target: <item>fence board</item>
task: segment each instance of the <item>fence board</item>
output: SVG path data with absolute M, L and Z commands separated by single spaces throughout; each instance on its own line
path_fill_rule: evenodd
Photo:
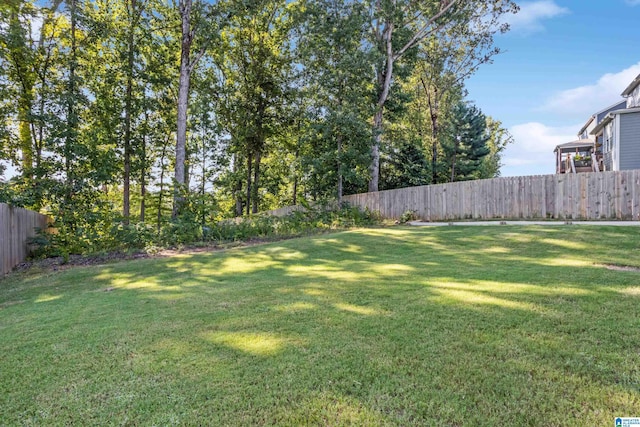
M 28 239 L 35 236 L 37 228 L 46 229 L 50 220 L 47 216 L 26 209 L 15 207 L 0 203 L 0 276 L 9 272 L 18 264 L 26 259 L 29 253 Z
M 541 218 L 558 219 L 613 219 L 640 220 L 640 170 L 631 171 L 512 177 L 434 185 L 345 196 L 344 200 L 352 204 L 377 211 L 385 218 L 399 218 L 406 210 L 415 210 L 421 218 L 430 221 L 442 221 L 458 219 L 537 219 Z
M 443 221 L 465 219 L 537 219 L 541 218 L 586 220 L 609 219 L 640 220 L 640 170 L 627 171 L 510 177 L 432 185 L 344 196 L 344 202 L 379 213 L 384 218 L 397 219 L 408 210 L 416 211 L 421 219 L 428 221 Z M 280 216 L 291 212 L 296 207 L 288 207 L 267 213 Z

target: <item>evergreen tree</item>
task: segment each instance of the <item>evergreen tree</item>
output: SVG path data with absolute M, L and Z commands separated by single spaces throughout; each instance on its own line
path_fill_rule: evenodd
M 487 129 L 486 117 L 477 107 L 468 102 L 460 102 L 454 107 L 452 120 L 449 125 L 448 134 L 448 140 L 445 146 L 445 152 L 448 159 L 450 182 L 476 179 L 480 178 L 481 169 L 480 167 L 484 159 L 490 152 L 488 142 L 490 138 Z

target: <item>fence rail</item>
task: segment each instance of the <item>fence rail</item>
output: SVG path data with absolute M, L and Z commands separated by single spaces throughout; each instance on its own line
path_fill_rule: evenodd
M 26 209 L 15 207 L 0 203 L 0 276 L 7 273 L 18 264 L 26 259 L 29 254 L 29 248 L 27 242 L 29 238 L 35 236 L 37 228 L 46 229 L 51 219 L 46 216 Z
M 626 220 L 640 220 L 640 170 L 629 171 L 544 175 L 499 178 L 414 187 L 344 196 L 343 200 L 353 205 L 379 212 L 383 218 L 398 219 L 407 211 L 415 211 L 420 219 L 431 221 L 440 221 L 470 219 L 566 219 L 589 220 L 607 219 Z M 292 206 L 268 213 L 276 215 L 284 215 L 292 211 Z

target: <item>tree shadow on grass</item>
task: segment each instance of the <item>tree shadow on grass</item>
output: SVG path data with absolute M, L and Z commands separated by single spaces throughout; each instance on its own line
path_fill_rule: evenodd
M 362 230 L 277 243 L 247 249 L 79 269 L 44 277 L 45 281 L 3 298 L 25 302 L 0 310 L 0 337 L 4 338 L 0 383 L 13 385 L 0 401 L 9 421 L 70 419 L 155 424 L 196 424 L 204 419 L 215 424 L 324 424 L 466 425 L 601 424 L 616 415 L 640 412 L 637 294 L 624 292 L 638 286 L 640 273 L 607 271 L 601 263 L 640 263 L 640 259 L 630 251 L 638 238 L 607 229 L 568 236 L 556 229 L 484 229 L 455 227 L 450 229 L 404 229 Z M 22 380 L 12 380 L 18 371 L 35 368 L 36 373 Z

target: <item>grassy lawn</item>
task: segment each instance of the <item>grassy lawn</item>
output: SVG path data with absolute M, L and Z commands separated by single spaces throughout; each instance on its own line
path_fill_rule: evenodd
M 448 425 L 614 425 L 614 416 L 640 416 L 640 271 L 606 269 L 605 263 L 640 267 L 640 227 L 456 227 L 363 229 L 221 252 L 125 262 L 109 265 L 13 275 L 0 281 L 0 425 Z

